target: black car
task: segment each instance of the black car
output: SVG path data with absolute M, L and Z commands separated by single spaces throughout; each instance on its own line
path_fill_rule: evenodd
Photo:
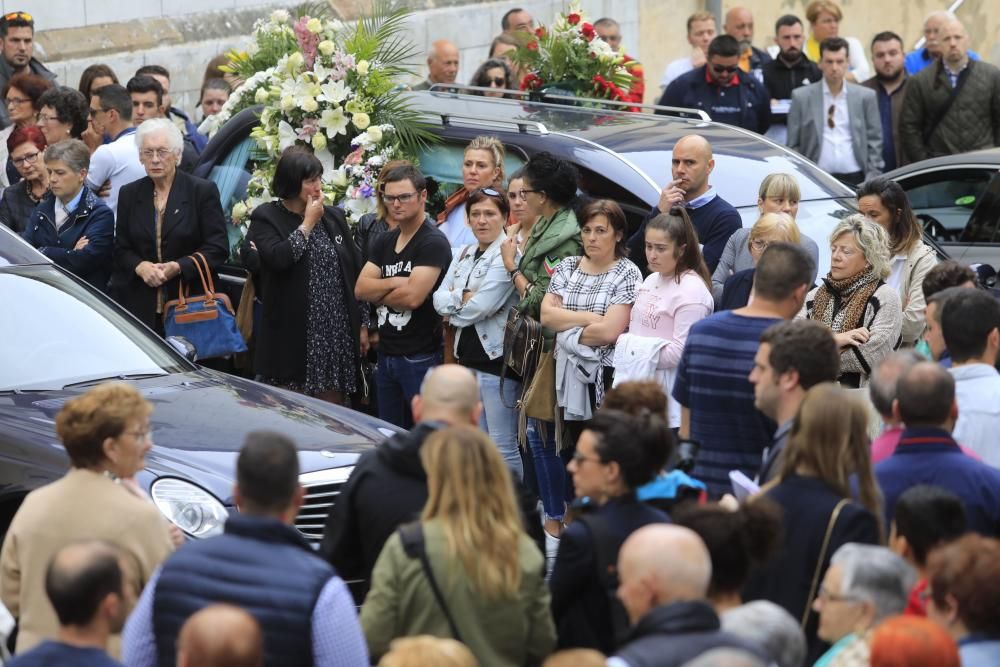
M 319 542 L 328 512 L 360 454 L 397 431 L 396 427 L 359 413 L 311 398 L 197 366 L 96 289 L 55 265 L 0 224 L 0 407 L 0 531 L 4 531 L 25 494 L 64 475 L 70 462 L 55 433 L 54 419 L 63 404 L 101 381 L 118 380 L 133 384 L 153 405 L 151 432 L 154 444 L 138 480 L 167 518 L 193 538 L 217 534 L 229 513 L 234 511 L 235 459 L 247 433 L 261 428 L 280 432 L 297 443 L 306 503 L 296 520 L 296 527 L 312 542 Z M 175 340 L 178 349 L 184 349 L 183 340 Z
M 908 165 L 886 173 L 887 177 L 899 183 L 906 192 L 914 212 L 924 225 L 925 233 L 935 239 L 951 257 L 965 264 L 985 263 L 995 267 L 1000 266 L 1000 147 L 950 156 L 933 158 Z
M 425 91 L 409 93 L 410 103 L 420 110 L 441 141 L 418 154 L 421 171 L 441 185 L 461 185 L 461 168 L 465 147 L 476 135 L 495 135 L 506 145 L 506 173 L 511 173 L 537 152 L 547 151 L 576 165 L 581 175 L 580 187 L 587 196 L 613 199 L 623 207 L 633 230 L 658 200 L 661 189 L 671 180 L 671 151 L 677 139 L 696 132 L 711 141 L 716 166 L 709 182 L 725 200 L 738 209 L 746 227 L 758 220 L 757 204 L 759 184 L 768 173 L 785 172 L 795 176 L 803 193 L 797 218 L 801 230 L 825 247 L 827 236 L 840 218 L 856 211 L 853 192 L 800 155 L 755 133 L 739 128 L 698 118 L 684 118 L 519 100 L 488 98 L 456 92 Z M 244 198 L 255 151 L 250 131 L 257 123 L 258 109 L 247 109 L 230 119 L 211 140 L 200 158 L 195 174 L 217 182 L 226 209 Z M 820 253 L 820 276 L 829 269 L 829 253 Z M 229 272 L 229 280 L 240 280 L 238 273 Z M 233 244 L 238 237 L 234 227 L 230 235 Z

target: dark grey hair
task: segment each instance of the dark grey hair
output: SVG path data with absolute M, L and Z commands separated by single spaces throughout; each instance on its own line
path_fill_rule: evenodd
M 758 644 L 778 667 L 800 667 L 805 660 L 807 651 L 806 640 L 799 623 L 785 609 L 770 601 L 757 600 L 726 611 L 721 616 L 722 629 Z
M 912 350 L 901 350 L 892 353 L 882 360 L 873 370 L 870 378 L 869 391 L 872 403 L 877 412 L 884 417 L 892 415 L 892 407 L 897 395 L 897 386 L 899 378 L 912 367 L 925 359 Z
M 78 139 L 67 139 L 51 145 L 46 148 L 44 155 L 44 159 L 46 163 L 57 161 L 61 161 L 74 172 L 78 172 L 89 169 L 90 161 L 90 151 L 86 144 Z
M 839 548 L 831 558 L 831 565 L 839 566 L 843 572 L 840 595 L 871 603 L 874 607 L 873 625 L 890 616 L 902 613 L 907 604 L 911 589 L 917 578 L 915 570 L 903 559 L 885 547 L 853 543 L 848 543 Z

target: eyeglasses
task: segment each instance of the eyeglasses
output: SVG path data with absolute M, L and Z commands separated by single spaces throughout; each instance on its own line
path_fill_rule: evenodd
M 524 198 L 519 191 L 508 191 L 508 199 L 512 201 L 517 200 L 523 200 Z
M 38 116 L 38 121 L 41 125 L 41 123 L 46 123 L 52 121 L 59 121 L 58 116 L 54 115 L 40 114 Z
M 506 83 L 505 78 L 501 77 L 495 77 L 488 80 L 488 84 L 492 86 L 500 87 L 504 87 Z
M 7 13 L 3 17 L 4 22 L 8 22 L 16 20 L 31 22 L 33 23 L 33 19 L 32 15 L 22 11 Z
M 598 457 L 589 457 L 583 454 L 579 451 L 575 451 L 572 457 L 573 462 L 582 463 L 587 461 L 591 461 L 603 464 L 604 462 Z
M 396 203 L 404 204 L 408 203 L 418 196 L 418 192 L 414 191 L 414 192 L 397 195 L 390 195 L 382 194 L 383 201 L 388 205 L 392 205 Z
M 110 111 L 106 108 L 99 108 L 95 109 L 90 107 L 89 112 L 91 118 L 95 117 L 100 113 Z
M 12 97 L 5 100 L 7 106 L 13 106 L 20 105 L 26 103 L 30 103 L 32 99 L 26 98 L 20 98 Z
M 526 199 L 526 195 L 530 193 L 543 193 L 543 190 L 526 189 L 522 189 L 518 191 L 519 198 L 523 200 Z
M 712 70 L 717 74 L 733 74 L 739 69 L 738 65 L 727 66 L 718 64 L 712 64 Z
M 760 239 L 750 240 L 750 247 L 755 250 L 759 251 L 763 251 L 769 246 L 770 242 L 766 240 Z
M 11 158 L 11 162 L 17 167 L 23 164 L 31 164 L 35 163 L 38 157 L 42 153 L 38 152 L 28 154 L 19 158 Z
M 157 149 L 144 149 L 139 153 L 143 159 L 149 160 L 153 158 L 154 156 L 160 160 L 165 160 L 169 156 L 174 155 L 174 152 L 169 149 L 163 148 Z
M 836 126 L 834 119 L 835 105 L 831 104 L 828 109 L 827 124 L 830 129 L 834 129 Z

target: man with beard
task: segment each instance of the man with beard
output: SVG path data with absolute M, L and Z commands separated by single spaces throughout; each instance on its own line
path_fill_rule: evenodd
M 763 66 L 773 59 L 767 52 L 757 48 L 752 45 L 754 27 L 753 17 L 751 11 L 745 7 L 736 6 L 726 13 L 724 23 L 724 33 L 733 37 L 739 42 L 741 50 L 739 65 L 741 70 L 746 73 L 752 73 L 760 82 L 764 82 Z
M 783 144 L 786 136 L 787 111 L 792 92 L 795 88 L 817 82 L 823 77 L 817 65 L 808 59 L 803 50 L 805 36 L 802 22 L 797 16 L 788 14 L 778 18 L 775 27 L 775 42 L 779 48 L 778 56 L 763 66 L 764 82 L 771 100 L 780 104 L 772 103 L 772 127 L 768 133 L 769 137 Z
M 904 54 L 902 40 L 895 32 L 885 31 L 874 36 L 871 46 L 873 62 L 876 75 L 861 84 L 876 91 L 883 136 L 882 152 L 885 165 L 884 170 L 889 171 L 902 164 L 899 136 L 899 120 L 905 101 L 906 84 L 908 79 L 904 64 Z

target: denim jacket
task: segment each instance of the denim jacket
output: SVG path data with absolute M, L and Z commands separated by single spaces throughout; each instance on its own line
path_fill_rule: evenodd
M 472 325 L 490 359 L 497 359 L 502 355 L 504 327 L 510 307 L 516 303 L 517 295 L 509 274 L 503 264 L 500 248 L 507 235 L 501 232 L 500 236 L 491 244 L 479 259 L 475 259 L 476 246 L 465 246 L 453 259 L 440 286 L 432 296 L 435 310 L 458 329 L 455 338 L 455 349 L 456 355 L 460 337 L 466 327 Z M 470 290 L 475 294 L 465 304 L 461 303 L 464 289 Z

